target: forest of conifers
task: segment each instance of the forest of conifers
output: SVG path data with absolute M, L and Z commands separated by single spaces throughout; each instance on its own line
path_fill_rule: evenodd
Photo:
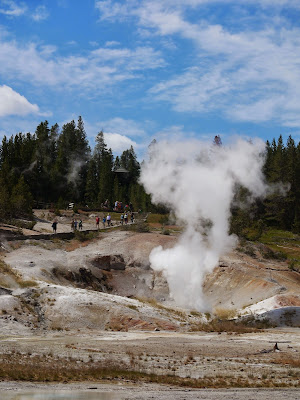
M 101 205 L 108 199 L 111 205 L 117 200 L 126 203 L 131 202 L 135 210 L 154 211 L 163 210 L 152 204 L 150 196 L 146 194 L 144 188 L 138 182 L 140 166 L 133 148 L 124 151 L 120 157 L 114 157 L 112 150 L 107 148 L 102 131 L 98 133 L 93 151 L 91 151 L 86 135 L 82 119 L 80 116 L 76 125 L 75 120 L 65 124 L 60 131 L 58 124 L 49 127 L 48 121 L 39 123 L 34 134 L 19 133 L 8 138 L 3 138 L 0 153 L 0 219 L 6 221 L 16 217 L 31 216 L 32 207 L 48 205 L 55 209 L 66 208 L 69 202 L 74 202 L 76 206 L 92 209 L 101 209 Z M 247 211 L 233 207 L 232 231 L 239 234 L 243 228 L 252 224 L 275 227 L 300 232 L 300 143 L 296 144 L 290 135 L 285 145 L 280 135 L 278 140 L 273 139 L 272 143 L 266 142 L 266 159 L 264 167 L 264 173 L 267 181 L 273 183 L 286 183 L 289 189 L 285 194 L 281 189 L 269 196 L 264 201 L 258 200 Z M 247 194 L 240 188 L 238 195 L 241 199 Z M 115 172 L 121 167 L 129 172 L 123 173 Z

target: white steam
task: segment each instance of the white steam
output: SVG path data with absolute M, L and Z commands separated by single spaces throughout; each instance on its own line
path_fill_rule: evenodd
M 166 204 L 175 214 L 178 221 L 186 227 L 175 248 L 164 249 L 160 246 L 154 249 L 149 256 L 152 269 L 164 272 L 169 285 L 170 293 L 178 305 L 189 308 L 205 311 L 209 308 L 202 291 L 202 284 L 206 273 L 212 271 L 217 264 L 220 257 L 235 245 L 235 237 L 228 233 L 229 227 L 230 207 L 234 197 L 236 185 L 240 184 L 249 189 L 252 197 L 265 196 L 266 188 L 262 171 L 264 160 L 264 143 L 258 139 L 251 143 L 240 139 L 230 146 L 223 147 L 197 141 L 175 143 L 165 142 L 152 145 L 150 150 L 149 161 L 144 163 L 141 173 L 141 181 L 147 192 L 152 194 L 152 202 Z

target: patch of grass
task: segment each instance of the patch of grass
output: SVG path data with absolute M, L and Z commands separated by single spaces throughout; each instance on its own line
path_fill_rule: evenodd
M 300 258 L 299 260 L 295 259 L 293 259 L 289 261 L 289 269 L 296 272 L 300 272 Z
M 143 221 L 138 221 L 134 224 L 130 224 L 121 226 L 121 230 L 128 231 L 130 231 L 142 233 L 146 233 L 150 232 L 150 229 L 148 223 Z
M 276 364 L 288 365 L 291 367 L 296 368 L 300 368 L 300 357 L 291 356 L 289 353 L 288 357 L 286 354 L 278 354 L 278 356 L 275 360 L 271 361 Z M 297 372 L 297 376 L 300 377 L 300 373 L 298 370 Z
M 287 231 L 272 229 L 268 229 L 261 235 L 260 242 L 268 246 L 275 254 L 278 252 L 283 253 L 288 260 L 295 260 L 300 263 L 300 236 L 291 232 Z
M 147 222 L 150 223 L 158 223 L 164 225 L 162 224 L 167 224 L 169 219 L 169 214 L 161 214 L 150 213 L 147 217 Z
M 260 330 L 267 329 L 273 327 L 269 320 L 266 319 L 262 320 L 258 320 L 251 316 L 236 320 L 226 319 L 226 314 L 230 316 L 230 309 L 229 313 L 225 312 L 223 314 L 223 319 L 219 318 L 215 318 L 205 323 L 204 322 L 192 324 L 189 331 L 196 332 L 194 331 L 215 332 L 222 332 L 243 334 L 246 333 L 257 332 Z
M 236 315 L 236 310 L 234 309 L 226 309 L 219 307 L 215 309 L 215 315 L 220 319 L 225 320 L 234 318 Z
M 287 259 L 287 255 L 283 252 L 281 250 L 275 251 L 270 247 L 265 245 L 261 249 L 261 253 L 264 259 L 274 259 L 283 261 Z
M 186 317 L 186 313 L 183 311 L 178 310 L 167 307 L 157 302 L 157 300 L 152 298 L 147 298 L 137 297 L 137 301 L 138 300 L 151 306 L 160 310 L 168 312 L 170 314 L 174 314 L 172 315 L 178 317 L 181 319 L 185 319 Z
M 138 311 L 139 311 L 138 307 L 134 305 L 127 305 L 127 307 L 133 310 Z
M 35 281 L 31 280 L 24 280 L 8 265 L 2 260 L 0 260 L 0 274 L 7 275 L 10 277 L 22 288 L 32 287 L 37 286 L 37 283 Z M 6 287 L 5 282 L 3 286 Z
M 17 219 L 13 219 L 9 221 L 10 224 L 15 226 L 19 228 L 22 228 L 32 230 L 36 223 L 36 221 L 27 220 Z
M 223 388 L 236 387 L 234 388 L 259 387 L 288 386 L 283 382 L 277 382 L 269 378 L 265 380 L 260 380 L 258 385 L 257 379 L 247 378 L 229 376 L 208 376 L 200 379 L 186 378 L 179 377 L 174 374 L 160 375 L 152 373 L 146 373 L 140 370 L 140 365 L 130 356 L 129 364 L 121 363 L 117 366 L 112 362 L 106 361 L 102 363 L 94 360 L 87 363 L 79 362 L 73 359 L 63 360 L 50 354 L 47 357 L 43 356 L 34 356 L 30 354 L 21 355 L 12 353 L 4 355 L 0 367 L 0 380 L 38 382 L 77 382 L 90 381 L 97 382 L 109 380 L 120 381 L 125 381 L 144 383 L 152 383 L 191 388 Z M 293 376 L 289 376 L 290 386 L 299 387 L 299 380 Z
M 191 315 L 195 317 L 201 317 L 202 315 L 203 314 L 197 311 L 193 310 L 191 312 L 190 310 L 190 315 Z
M 211 314 L 209 312 L 205 312 L 204 314 L 207 320 L 210 320 L 211 318 Z
M 96 231 L 87 232 L 76 230 L 74 234 L 75 239 L 79 240 L 80 242 L 89 241 L 94 239 L 98 237 L 98 232 Z

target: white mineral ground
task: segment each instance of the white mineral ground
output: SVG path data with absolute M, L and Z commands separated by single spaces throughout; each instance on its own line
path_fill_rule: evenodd
M 241 334 L 190 332 L 190 326 L 207 318 L 192 310 L 179 309 L 169 295 L 167 283 L 161 272 L 156 272 L 149 268 L 149 254 L 154 247 L 160 245 L 164 248 L 173 246 L 177 240 L 176 233 L 169 236 L 158 233 L 138 233 L 116 230 L 100 233 L 100 237 L 87 243 L 35 240 L 2 242 L 2 259 L 25 280 L 37 281 L 36 287 L 21 288 L 13 278 L 0 273 L 2 288 L 9 288 L 10 292 L 0 289 L 0 354 L 4 355 L 19 352 L 21 356 L 31 354 L 42 355 L 49 354 L 62 361 L 72 358 L 86 364 L 92 356 L 94 362 L 122 364 L 140 371 L 191 378 L 216 377 L 227 379 L 241 377 L 258 383 L 267 377 L 275 384 L 287 384 L 287 389 L 260 389 L 194 390 L 148 384 L 132 384 L 121 381 L 118 385 L 98 383 L 46 384 L 11 382 L 0 382 L 0 399 L 13 399 L 10 395 L 33 390 L 62 390 L 75 392 L 94 390 L 108 395 L 102 399 L 118 398 L 137 399 L 143 398 L 176 399 L 299 399 L 300 393 L 298 388 L 300 369 L 281 360 L 300 360 L 300 296 L 299 292 L 300 274 L 290 270 L 285 262 L 264 259 L 258 252 L 255 258 L 235 250 L 223 257 L 204 281 L 203 290 L 210 308 L 219 315 L 230 314 L 241 315 L 252 314 L 260 318 L 267 317 L 277 327 L 254 333 Z M 34 226 L 35 232 L 51 232 L 51 223 L 55 216 L 39 210 L 40 221 Z M 103 272 L 98 259 L 105 256 L 118 258 L 114 268 Z M 59 218 L 58 232 L 70 232 L 70 215 Z M 85 215 L 84 220 L 84 229 L 95 229 L 95 216 Z M 279 351 L 271 351 L 277 341 Z M 79 398 L 93 399 L 87 395 Z

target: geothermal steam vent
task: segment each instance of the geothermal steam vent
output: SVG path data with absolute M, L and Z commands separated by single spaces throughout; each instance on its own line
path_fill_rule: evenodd
M 147 192 L 151 194 L 153 202 L 165 204 L 173 211 L 177 219 L 185 228 L 177 245 L 173 248 L 164 250 L 161 246 L 154 248 L 150 255 L 151 267 L 157 271 L 163 271 L 168 282 L 171 295 L 179 306 L 205 311 L 209 309 L 202 292 L 202 284 L 206 273 L 212 271 L 218 262 L 220 256 L 231 249 L 235 244 L 235 237 L 228 233 L 229 226 L 230 208 L 238 183 L 248 189 L 252 198 L 264 196 L 267 188 L 265 184 L 262 172 L 262 168 L 264 161 L 264 143 L 258 139 L 251 143 L 243 140 L 239 140 L 228 146 L 218 146 L 198 141 L 184 142 L 163 142 L 152 145 L 150 150 L 149 159 L 142 167 L 141 180 Z

